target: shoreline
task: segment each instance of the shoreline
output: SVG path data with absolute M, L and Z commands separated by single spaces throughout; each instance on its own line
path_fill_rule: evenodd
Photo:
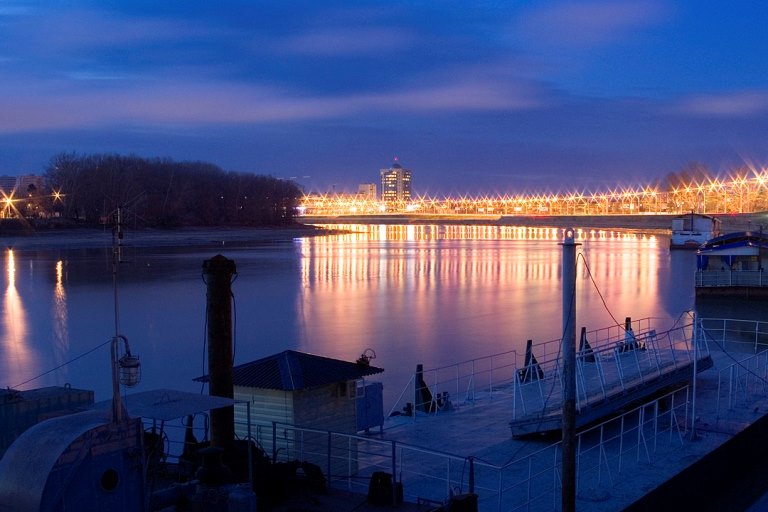
M 535 227 L 590 229 L 610 229 L 641 232 L 671 233 L 671 221 L 678 215 L 530 216 L 515 216 L 479 215 L 473 216 L 406 214 L 374 216 L 299 217 L 297 223 L 291 226 L 269 227 L 191 227 L 164 229 L 150 228 L 127 228 L 123 245 L 134 247 L 191 247 L 210 248 L 222 246 L 237 247 L 246 247 L 268 243 L 291 241 L 296 238 L 321 236 L 346 232 L 345 224 L 429 225 L 469 225 Z M 29 250 L 58 249 L 101 249 L 112 247 L 112 229 L 104 226 L 56 229 L 20 230 L 0 229 L 0 247 Z M 768 212 L 748 214 L 715 215 L 721 222 L 721 232 L 755 230 L 764 225 L 768 228 Z
M 238 227 L 215 227 L 160 229 L 146 228 L 126 229 L 122 245 L 126 247 L 188 247 L 209 248 L 225 246 L 230 247 L 246 247 L 260 244 L 287 241 L 303 237 L 322 236 L 335 231 L 302 224 L 293 226 L 256 228 Z M 103 249 L 112 247 L 112 229 L 107 227 L 78 227 L 78 228 L 16 232 L 0 232 L 0 247 L 23 250 L 71 249 Z

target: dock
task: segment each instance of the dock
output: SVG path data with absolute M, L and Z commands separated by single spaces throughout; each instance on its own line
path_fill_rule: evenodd
M 328 467 L 330 487 L 365 495 L 373 472 L 394 474 L 405 502 L 426 504 L 447 503 L 453 497 L 475 494 L 480 512 L 560 510 L 560 442 L 551 431 L 514 438 L 510 426 L 517 395 L 499 384 L 485 390 L 464 388 L 465 393 L 443 395 L 443 405 L 433 411 L 390 415 L 381 431 L 374 430 L 362 436 L 318 431 L 302 427 L 274 424 L 272 432 L 260 432 L 265 448 L 273 442 L 279 445 L 279 457 L 316 460 L 320 467 Z M 693 468 L 707 464 L 706 459 L 719 450 L 727 450 L 768 412 L 768 401 L 765 397 L 768 353 L 738 336 L 736 342 L 724 342 L 730 333 L 709 331 L 704 335 L 709 339 L 708 368 L 697 375 L 695 400 L 691 377 L 669 389 L 661 390 L 641 404 L 623 407 L 613 416 L 581 429 L 577 441 L 577 509 L 593 511 L 638 510 L 668 482 L 681 480 Z M 497 358 L 496 373 L 511 374 L 521 367 L 509 368 Z M 708 503 L 717 502 L 702 488 L 696 493 Z M 749 453 L 739 453 L 739 464 L 748 465 Z M 719 471 L 734 471 L 725 467 L 707 468 L 714 476 Z M 425 382 L 435 384 L 429 371 L 425 371 Z M 721 487 L 713 487 L 709 493 L 724 494 Z M 421 510 L 433 510 L 424 504 Z

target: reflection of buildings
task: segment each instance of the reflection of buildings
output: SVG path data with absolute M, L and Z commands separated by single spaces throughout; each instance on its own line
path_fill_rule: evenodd
M 380 170 L 381 178 L 381 198 L 383 202 L 410 201 L 412 189 L 411 182 L 412 175 L 411 170 L 403 168 L 396 157 L 394 162 L 390 168 Z

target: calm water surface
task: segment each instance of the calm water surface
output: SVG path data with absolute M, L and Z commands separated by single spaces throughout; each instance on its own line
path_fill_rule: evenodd
M 526 340 L 543 341 L 559 338 L 561 326 L 561 230 L 470 226 L 346 226 L 356 233 L 269 243 L 248 249 L 131 248 L 129 234 L 118 274 L 119 332 L 126 336 L 142 363 L 142 381 L 136 391 L 164 387 L 200 391 L 192 379 L 204 373 L 206 287 L 202 279 L 202 262 L 219 253 L 235 261 L 238 273 L 234 282 L 236 365 L 290 348 L 353 361 L 369 347 L 378 355 L 373 364 L 384 368 L 385 408 L 398 396 L 418 362 L 433 367 L 524 346 Z M 98 401 L 110 395 L 109 341 L 116 331 L 111 252 L 107 246 L 102 249 L 56 250 L 6 250 L 0 257 L 4 270 L 0 279 L 0 385 L 23 389 L 68 383 L 77 388 L 95 389 Z M 675 318 L 693 306 L 695 255 L 684 251 L 669 252 L 666 236 L 608 231 L 579 233 L 577 284 L 577 325 L 597 329 L 629 317 Z M 37 379 L 29 380 L 77 357 L 74 361 Z

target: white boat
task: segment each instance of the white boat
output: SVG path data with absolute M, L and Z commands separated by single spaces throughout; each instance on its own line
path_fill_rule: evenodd
M 700 214 L 696 214 L 692 213 L 677 217 L 672 220 L 672 235 L 670 241 L 670 249 L 696 249 L 706 241 L 719 236 L 719 232 L 720 220 L 712 216 Z

